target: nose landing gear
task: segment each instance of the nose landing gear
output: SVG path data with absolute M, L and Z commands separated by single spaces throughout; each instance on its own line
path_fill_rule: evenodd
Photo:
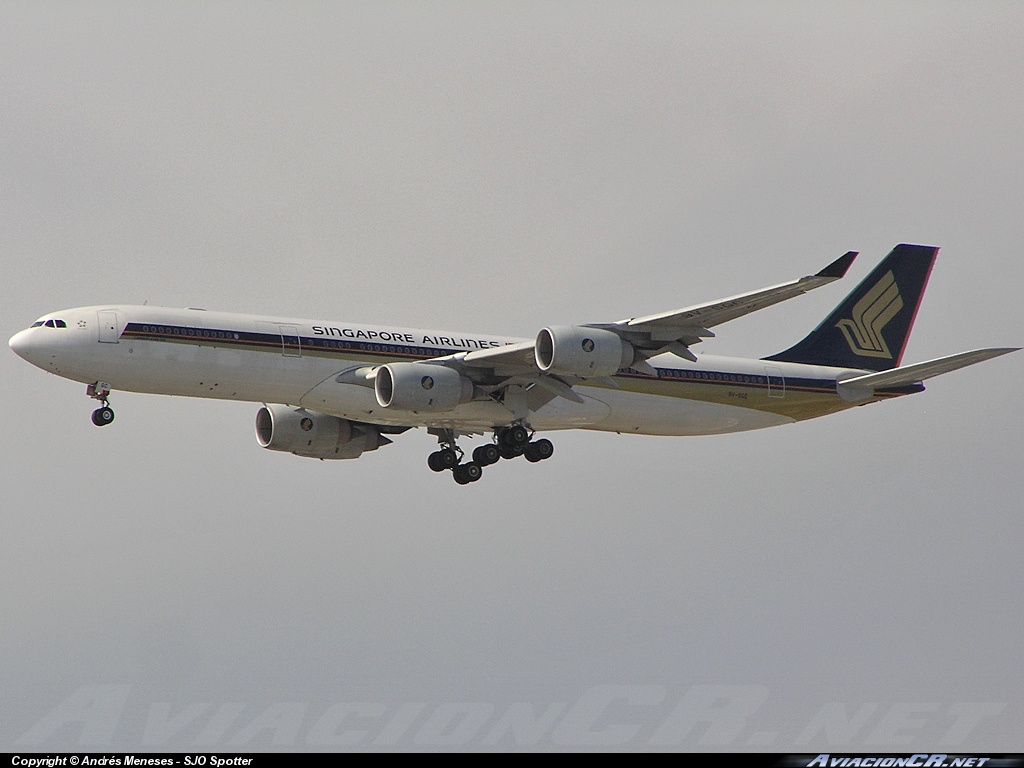
M 91 418 L 93 424 L 99 427 L 105 426 L 113 422 L 115 415 L 113 409 L 109 406 L 108 397 L 110 393 L 110 385 L 104 382 L 97 381 L 87 386 L 87 396 L 93 399 L 100 401 L 101 407 L 93 411 Z

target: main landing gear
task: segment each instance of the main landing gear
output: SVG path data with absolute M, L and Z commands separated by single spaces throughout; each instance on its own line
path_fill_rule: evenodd
M 436 472 L 452 470 L 454 479 L 458 484 L 463 485 L 479 480 L 482 475 L 482 465 L 475 461 L 461 462 L 464 453 L 456 442 L 454 431 L 449 429 L 441 429 L 436 432 L 441 448 L 428 456 L 428 465 L 430 469 Z
M 495 441 L 477 447 L 473 452 L 471 461 L 463 462 L 464 451 L 457 446 L 453 430 L 440 430 L 436 431 L 441 448 L 428 456 L 427 463 L 431 470 L 438 472 L 450 469 L 456 482 L 463 485 L 477 481 L 482 475 L 483 468 L 496 463 L 502 459 L 513 459 L 522 455 L 532 464 L 552 457 L 555 448 L 549 439 L 531 441 L 532 433 L 522 424 L 516 424 L 509 427 L 502 427 L 495 430 Z
M 535 463 L 551 457 L 554 452 L 554 447 L 550 440 L 544 439 L 532 441 L 530 432 L 523 425 L 513 425 L 513 426 L 496 430 L 495 435 L 500 456 L 505 459 L 512 459 L 522 455 L 531 463 Z
M 95 382 L 87 386 L 87 395 L 91 398 L 100 401 L 101 407 L 93 411 L 91 418 L 93 424 L 99 427 L 105 426 L 113 422 L 115 415 L 113 409 L 109 406 L 108 397 L 110 393 L 110 386 L 104 382 Z

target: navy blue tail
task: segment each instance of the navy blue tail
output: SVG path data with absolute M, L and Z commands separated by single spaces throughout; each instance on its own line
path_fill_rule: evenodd
M 799 343 L 785 351 L 764 359 L 768 360 L 883 371 L 899 366 L 938 251 L 937 247 L 902 244 L 897 246 L 854 290 L 827 319 Z

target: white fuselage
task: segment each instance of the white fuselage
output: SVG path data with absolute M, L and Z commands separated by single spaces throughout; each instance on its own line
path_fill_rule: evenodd
M 514 415 L 501 403 L 488 397 L 471 401 L 444 413 L 419 413 L 380 407 L 371 384 L 358 370 L 391 362 L 422 361 L 459 352 L 505 346 L 524 339 L 414 329 L 143 306 L 96 306 L 53 312 L 42 319 L 54 321 L 19 332 L 9 343 L 19 355 L 46 371 L 82 383 L 106 382 L 112 390 L 293 405 L 359 422 L 393 425 L 448 427 L 464 431 L 485 430 L 511 423 Z M 615 374 L 614 383 L 585 381 L 574 386 L 583 404 L 557 396 L 529 415 L 530 426 L 538 430 L 580 428 L 657 435 L 699 435 L 764 428 L 849 408 L 836 392 L 836 380 L 860 371 L 702 355 L 694 364 L 669 354 L 650 360 L 658 376 L 627 369 Z

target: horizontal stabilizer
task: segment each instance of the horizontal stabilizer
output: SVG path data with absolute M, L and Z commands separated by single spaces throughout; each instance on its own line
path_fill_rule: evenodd
M 966 352 L 925 362 L 860 376 L 840 381 L 838 385 L 841 394 L 847 394 L 863 397 L 876 388 L 902 386 L 917 383 L 929 378 L 953 371 L 1006 354 L 1016 351 L 1020 348 L 992 348 Z

